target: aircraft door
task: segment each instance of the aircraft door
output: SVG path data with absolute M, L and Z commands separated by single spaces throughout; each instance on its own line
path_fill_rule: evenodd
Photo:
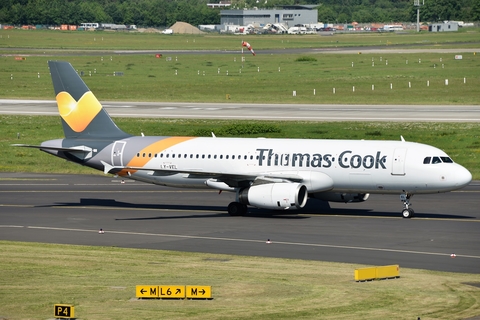
M 111 161 L 111 162 L 113 166 L 118 166 L 123 167 L 123 153 L 126 143 L 125 141 L 115 141 L 115 142 L 112 148 Z
M 392 175 L 405 175 L 405 160 L 407 149 L 405 148 L 398 148 L 394 150 L 394 154 L 392 162 Z

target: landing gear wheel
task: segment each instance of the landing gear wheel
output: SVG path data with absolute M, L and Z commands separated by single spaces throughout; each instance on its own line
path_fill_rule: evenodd
M 246 214 L 247 212 L 247 206 L 244 204 L 237 202 L 231 202 L 228 206 L 228 211 L 229 215 L 234 216 L 242 216 Z
M 404 218 L 412 218 L 414 215 L 414 210 L 410 208 L 406 209 L 405 208 L 402 212 L 403 219 Z
M 402 210 L 402 214 L 403 218 L 412 218 L 414 215 L 414 210 L 411 208 L 409 207 L 411 206 L 410 199 L 413 195 L 414 194 L 405 193 L 400 195 L 400 198 L 404 205 L 404 209 Z

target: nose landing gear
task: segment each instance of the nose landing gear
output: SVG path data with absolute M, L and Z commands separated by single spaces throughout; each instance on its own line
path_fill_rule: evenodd
M 404 209 L 402 210 L 402 214 L 403 218 L 412 218 L 414 215 L 414 210 L 411 208 L 409 207 L 411 206 L 410 199 L 413 195 L 414 194 L 406 193 L 406 192 L 400 195 L 400 199 L 403 203 L 404 205 Z

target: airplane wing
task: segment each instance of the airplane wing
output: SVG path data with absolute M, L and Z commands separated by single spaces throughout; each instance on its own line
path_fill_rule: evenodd
M 305 183 L 310 189 L 312 188 L 318 191 L 323 191 L 330 190 L 333 186 L 333 182 L 330 177 L 323 173 L 314 173 L 315 177 L 310 176 L 312 173 L 308 171 L 302 172 L 288 172 L 242 173 L 233 173 L 211 172 L 204 171 L 200 169 L 188 169 L 166 168 L 159 169 L 144 167 L 122 166 L 113 166 L 103 161 L 100 162 L 104 165 L 104 173 L 106 174 L 112 171 L 118 172 L 122 170 L 141 171 L 147 171 L 152 172 L 152 176 L 156 175 L 175 174 L 188 174 L 190 178 L 205 179 L 206 185 L 214 189 L 233 191 L 239 187 L 248 187 L 258 185 L 285 182 Z M 315 185 L 312 185 L 312 180 L 316 180 Z
M 189 174 L 195 176 L 199 178 L 203 177 L 208 178 L 217 178 L 223 176 L 227 176 L 233 178 L 245 180 L 254 180 L 259 174 L 240 174 L 228 174 L 216 172 L 209 172 L 199 169 L 187 169 L 165 168 L 157 169 L 146 167 L 122 166 L 113 166 L 103 161 L 100 162 L 104 165 L 104 172 L 105 174 L 109 173 L 113 170 L 118 171 L 122 170 L 141 171 L 150 171 L 159 174 L 167 174 L 180 173 Z

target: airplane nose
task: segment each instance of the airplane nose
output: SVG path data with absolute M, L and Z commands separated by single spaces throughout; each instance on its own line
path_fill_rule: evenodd
M 455 177 L 456 185 L 460 188 L 462 188 L 466 186 L 470 183 L 472 179 L 472 175 L 467 169 L 462 166 L 458 165 L 457 171 L 456 169 L 455 172 Z

